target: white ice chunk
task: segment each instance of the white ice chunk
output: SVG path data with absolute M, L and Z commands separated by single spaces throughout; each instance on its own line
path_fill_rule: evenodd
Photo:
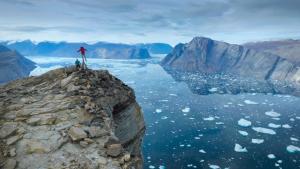
M 264 141 L 264 139 L 253 139 L 250 141 L 254 144 L 262 144 Z
M 159 169 L 165 169 L 166 167 L 161 165 L 160 164 Z
M 269 154 L 267 155 L 269 159 L 275 159 L 276 158 L 274 154 Z
M 155 112 L 157 113 L 161 113 L 162 111 L 162 109 L 156 109 Z
M 269 122 L 268 127 L 273 128 L 280 128 L 282 126 L 279 124 L 270 123 Z
M 272 117 L 278 117 L 282 115 L 272 110 L 270 111 L 265 112 L 265 115 Z
M 246 148 L 244 146 L 244 148 L 240 145 L 239 144 L 235 144 L 234 151 L 239 152 L 248 152 Z
M 266 128 L 260 127 L 252 127 L 253 130 L 257 132 L 266 134 L 275 135 L 276 133 L 274 130 Z
M 238 125 L 239 125 L 243 127 L 247 127 L 251 126 L 251 121 L 249 121 L 245 119 L 241 118 L 243 119 L 241 119 L 238 121 Z
M 244 100 L 245 105 L 246 104 L 253 105 L 255 105 L 259 103 L 249 100 Z
M 222 169 L 217 165 L 215 165 L 209 164 L 209 168 L 214 169 Z
M 292 128 L 289 124 L 285 124 L 281 126 L 284 128 L 288 128 L 286 129 Z
M 166 116 L 162 116 L 161 119 L 164 120 L 169 118 Z
M 188 107 L 184 107 L 186 108 L 182 109 L 182 112 L 186 113 L 190 112 L 190 108 Z
M 206 151 L 202 149 L 198 151 L 201 153 L 206 153 Z
M 248 136 L 248 132 L 240 130 L 238 131 L 241 135 L 245 136 Z
M 151 165 L 150 164 L 149 169 L 155 169 L 155 166 Z
M 300 147 L 294 146 L 295 145 L 291 145 L 287 146 L 286 150 L 291 153 L 300 152 Z
M 209 116 L 211 117 L 203 118 L 203 120 L 208 121 L 213 121 L 215 118 L 211 116 Z
M 218 90 L 218 88 L 212 88 L 207 91 L 211 92 L 217 92 Z
M 292 137 L 290 137 L 290 140 L 293 141 L 299 141 L 299 139 Z

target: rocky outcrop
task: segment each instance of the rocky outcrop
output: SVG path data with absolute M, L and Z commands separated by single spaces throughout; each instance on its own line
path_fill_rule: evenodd
M 285 59 L 273 54 L 260 52 L 242 47 L 244 46 L 230 44 L 223 42 L 217 41 L 207 38 L 197 37 L 187 44 L 178 44 L 171 53 L 166 56 L 162 62 L 163 67 L 167 69 L 185 72 L 194 72 L 208 74 L 215 74 L 222 73 L 234 75 L 242 77 L 252 78 L 256 80 L 265 81 L 272 83 L 279 83 L 291 85 L 300 90 L 300 68 L 295 64 Z
M 278 55 L 288 60 L 293 63 L 296 63 L 299 67 L 300 63 L 300 40 L 279 40 L 275 41 L 268 41 L 254 42 L 250 42 L 242 45 L 250 49 L 253 49 L 258 51 L 271 53 L 277 55 Z
M 6 82 L 24 77 L 27 77 L 30 73 L 35 67 L 35 66 L 34 62 L 33 62 L 28 59 L 27 59 L 16 51 L 13 51 L 1 45 L 0 46 L 0 84 L 2 83 L 6 83 Z
M 37 77 L 32 77 L 12 82 L 0 88 L 0 168 L 8 169 L 15 168 L 19 169 L 36 168 L 54 168 L 93 169 L 141 169 L 143 162 L 141 154 L 141 141 L 144 133 L 145 127 L 143 116 L 141 109 L 135 99 L 134 91 L 118 79 L 103 70 L 95 71 L 90 70 L 82 71 L 78 71 L 73 68 L 62 68 L 49 72 Z
M 74 57 L 80 54 L 76 51 L 83 45 L 87 49 L 87 57 L 97 58 L 112 59 L 146 59 L 151 57 L 148 51 L 145 47 L 138 45 L 118 44 L 116 43 L 100 42 L 93 44 L 82 43 L 60 42 L 49 42 L 45 41 L 45 42 L 34 43 L 29 40 L 24 41 L 16 42 L 1 42 L 10 48 L 16 50 L 20 51 L 23 55 L 36 56 L 42 56 L 65 57 Z

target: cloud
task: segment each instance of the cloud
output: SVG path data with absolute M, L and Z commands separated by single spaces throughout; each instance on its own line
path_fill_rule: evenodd
M 87 41 L 104 40 L 108 41 L 129 42 L 143 42 L 156 41 L 169 42 L 173 44 L 190 40 L 194 36 L 208 36 L 217 39 L 231 42 L 240 43 L 247 41 L 274 38 L 281 38 L 285 36 L 288 38 L 300 36 L 299 30 L 300 26 L 299 18 L 300 14 L 300 1 L 298 0 L 228 0 L 183 0 L 185 1 L 171 0 L 104 0 L 100 1 L 96 0 L 53 0 L 49 1 L 45 0 L 13 0 L 8 3 L 8 1 L 0 0 L 0 35 L 5 35 L 8 39 L 14 32 L 25 32 L 26 38 L 31 38 L 30 33 L 39 33 L 39 39 L 34 40 L 45 39 L 52 40 L 49 32 L 57 32 L 57 37 L 67 40 L 66 38 L 80 37 Z M 3 33 L 8 31 L 12 34 Z

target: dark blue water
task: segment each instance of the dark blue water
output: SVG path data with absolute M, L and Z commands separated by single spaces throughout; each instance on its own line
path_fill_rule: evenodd
M 185 82 L 176 82 L 158 63 L 160 58 L 157 58 L 143 61 L 135 60 L 112 60 L 90 59 L 88 63 L 89 67 L 96 69 L 107 69 L 113 74 L 118 77 L 134 89 L 139 103 L 144 111 L 144 115 L 147 125 L 146 134 L 144 138 L 143 149 L 145 164 L 145 168 L 169 169 L 194 168 L 209 168 L 216 169 L 220 168 L 241 169 L 270 169 L 275 168 L 296 169 L 300 167 L 300 99 L 296 97 L 287 95 L 260 94 L 256 93 L 240 94 L 235 95 L 229 94 L 220 94 L 200 95 L 193 93 Z M 31 58 L 41 66 L 31 73 L 36 74 L 40 74 L 47 70 L 53 69 L 59 67 L 73 64 L 74 59 L 68 58 Z M 246 122 L 238 124 L 241 119 Z M 212 87 L 211 91 L 217 90 Z M 263 142 L 258 145 L 257 142 Z

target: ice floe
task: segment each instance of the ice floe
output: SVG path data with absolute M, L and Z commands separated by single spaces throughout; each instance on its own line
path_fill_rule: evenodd
M 246 148 L 247 147 L 242 147 L 241 145 L 237 144 L 235 144 L 234 151 L 239 152 L 248 152 Z
M 280 128 L 282 126 L 279 124 L 270 123 L 269 122 L 268 127 L 273 128 Z
M 252 127 L 253 130 L 257 132 L 266 134 L 275 135 L 276 133 L 274 130 L 266 128 L 260 127 Z
M 155 166 L 151 165 L 150 164 L 149 169 L 155 169 Z
M 288 129 L 292 128 L 289 124 L 286 124 L 282 125 L 282 127 Z
M 190 108 L 188 107 L 184 107 L 186 108 L 182 109 L 182 112 L 186 113 L 190 112 Z
M 251 126 L 251 121 L 249 121 L 245 119 L 241 118 L 243 119 L 241 119 L 238 121 L 238 125 L 239 125 L 243 127 L 247 127 Z
M 162 116 L 161 119 L 164 120 L 169 118 L 166 116 Z
M 266 156 L 270 159 L 275 159 L 276 158 L 274 154 L 269 154 Z
M 211 88 L 207 91 L 212 92 L 217 92 L 218 90 L 218 88 Z
M 206 151 L 202 149 L 198 151 L 201 153 L 206 153 Z
M 248 136 L 248 132 L 240 130 L 238 131 L 241 135 L 245 136 Z
M 262 144 L 264 141 L 264 139 L 253 139 L 250 141 L 254 144 Z
M 300 152 L 300 147 L 299 147 L 292 145 L 288 145 L 286 149 L 287 151 L 291 153 Z
M 161 113 L 162 111 L 162 109 L 156 109 L 155 112 L 157 113 Z
M 211 117 L 203 118 L 203 120 L 208 121 L 213 121 L 215 118 L 211 116 L 209 116 Z
M 209 168 L 214 169 L 222 169 L 217 165 L 209 164 Z
M 165 169 L 166 167 L 161 165 L 160 164 L 159 169 Z
M 293 141 L 299 141 L 299 139 L 292 137 L 290 137 L 290 140 Z
M 245 105 L 246 104 L 253 105 L 255 105 L 259 103 L 249 100 L 244 100 Z
M 282 115 L 278 113 L 273 110 L 265 112 L 265 115 L 272 117 L 278 117 Z

